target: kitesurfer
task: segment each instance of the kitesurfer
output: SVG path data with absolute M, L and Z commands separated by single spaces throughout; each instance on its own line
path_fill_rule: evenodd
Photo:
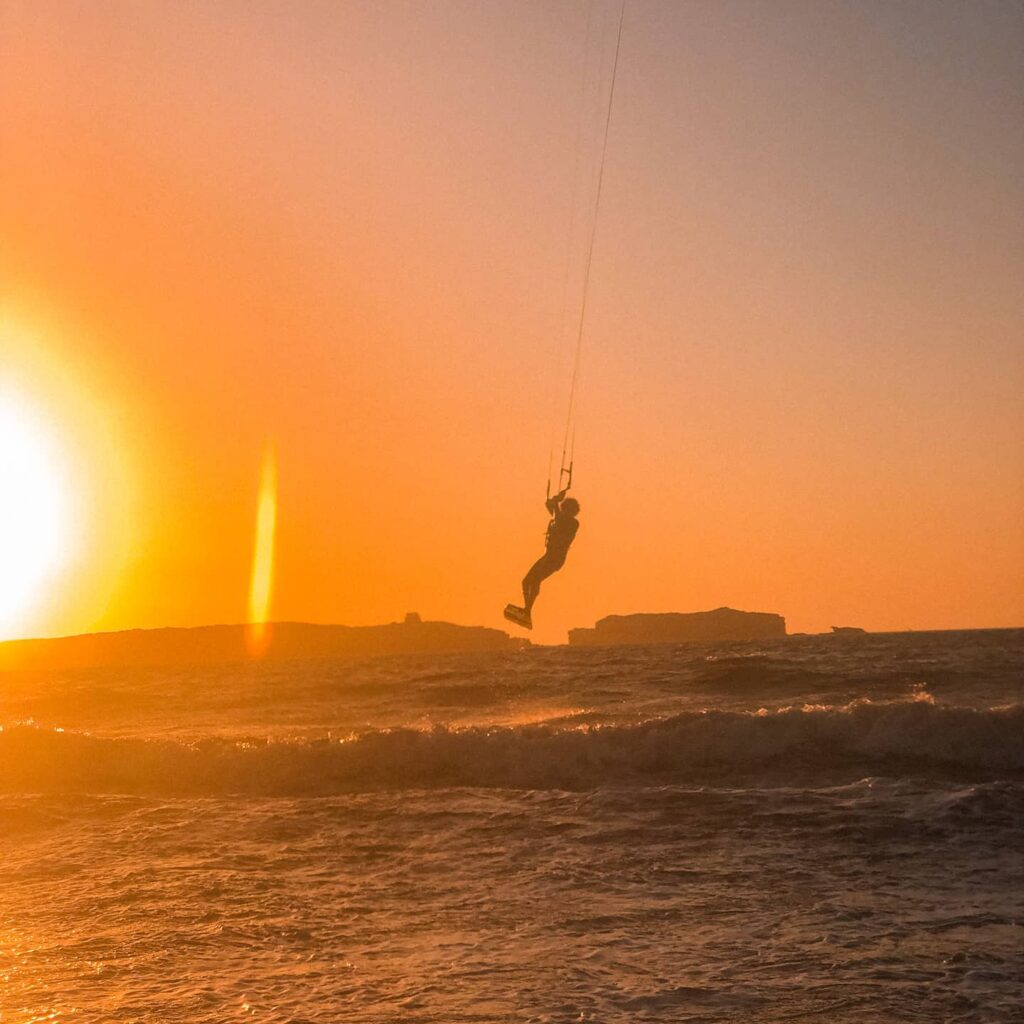
M 545 504 L 551 518 L 547 528 L 544 554 L 531 568 L 522 582 L 524 604 L 522 608 L 510 604 L 505 610 L 505 617 L 527 628 L 532 628 L 532 608 L 540 591 L 541 582 L 557 571 L 563 566 L 569 549 L 576 535 L 579 525 L 577 517 L 580 507 L 575 498 L 566 498 L 566 489 L 547 499 Z

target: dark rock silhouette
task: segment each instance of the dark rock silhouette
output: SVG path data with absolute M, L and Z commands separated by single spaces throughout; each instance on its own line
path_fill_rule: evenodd
M 14 640 L 0 643 L 0 670 L 92 668 L 103 666 L 170 666 L 250 660 L 247 625 L 218 625 L 187 628 L 164 628 L 91 634 L 49 639 Z M 266 660 L 319 659 L 350 655 L 363 656 L 409 653 L 446 653 L 518 649 L 529 644 L 496 629 L 462 626 L 445 622 L 423 622 L 416 613 L 409 613 L 402 623 L 357 627 L 295 623 L 268 623 L 266 648 L 261 657 Z
M 784 617 L 773 613 L 747 612 L 724 607 L 710 611 L 689 613 L 654 613 L 626 615 L 612 615 L 598 620 L 593 629 L 580 628 L 569 630 L 569 643 L 573 645 L 615 645 L 772 639 L 786 636 Z

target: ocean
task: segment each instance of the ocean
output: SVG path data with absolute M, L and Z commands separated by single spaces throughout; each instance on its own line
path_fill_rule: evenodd
M 148 1022 L 620 1022 L 1007 1022 L 1024 1020 L 1024 630 L 792 637 L 772 642 L 607 648 L 540 647 L 511 652 L 236 664 L 188 669 L 0 673 L 0 1022 Z

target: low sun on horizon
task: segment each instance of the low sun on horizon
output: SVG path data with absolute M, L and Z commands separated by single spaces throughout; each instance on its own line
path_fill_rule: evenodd
M 68 559 L 70 543 L 69 512 L 72 500 L 61 462 L 61 452 L 38 411 L 28 402 L 14 393 L 0 392 L 0 566 L 0 640 L 16 632 L 23 618 L 42 597 L 46 585 Z

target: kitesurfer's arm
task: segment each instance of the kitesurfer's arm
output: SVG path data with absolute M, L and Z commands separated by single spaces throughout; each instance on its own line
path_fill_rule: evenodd
M 551 497 L 546 500 L 546 508 L 550 515 L 554 516 L 558 513 L 559 507 L 566 495 L 566 490 L 562 490 L 557 494 Z

